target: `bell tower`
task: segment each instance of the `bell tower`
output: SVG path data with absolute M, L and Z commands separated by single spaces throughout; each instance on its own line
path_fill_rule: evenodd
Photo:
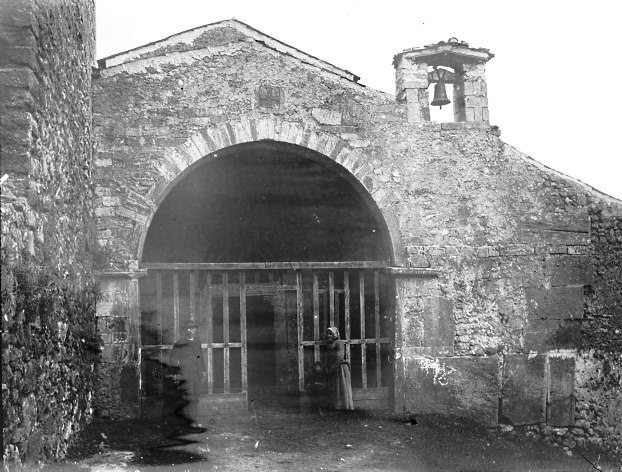
M 408 122 L 419 122 L 430 121 L 430 106 L 444 106 L 453 104 L 454 122 L 474 122 L 489 123 L 485 64 L 495 56 L 485 48 L 471 48 L 467 43 L 451 37 L 448 41 L 444 41 L 419 48 L 412 48 L 395 55 L 393 62 L 396 72 L 396 99 L 407 104 Z M 453 96 L 451 101 L 446 95 L 445 84 L 453 84 Z M 431 83 L 435 83 L 433 100 L 430 104 L 428 89 Z

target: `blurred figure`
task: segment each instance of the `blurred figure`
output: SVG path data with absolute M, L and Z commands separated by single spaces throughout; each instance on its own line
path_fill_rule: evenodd
M 308 377 L 307 391 L 310 392 L 312 409 L 318 411 L 320 415 L 324 415 L 322 411 L 322 407 L 326 408 L 326 381 L 321 362 L 315 362 L 311 373 Z
M 174 384 L 168 386 L 168 398 L 165 398 L 163 413 L 163 420 L 168 421 L 173 414 L 182 419 L 189 421 L 192 427 L 203 427 L 198 422 L 198 405 L 201 385 L 207 373 L 207 368 L 201 344 L 197 337 L 197 324 L 191 320 L 184 325 L 185 336 L 175 343 L 170 353 L 169 366 Z

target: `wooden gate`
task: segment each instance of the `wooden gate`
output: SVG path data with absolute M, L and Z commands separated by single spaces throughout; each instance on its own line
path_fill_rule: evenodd
M 170 350 L 175 341 L 183 335 L 181 328 L 186 320 L 194 320 L 199 326 L 198 333 L 208 362 L 208 378 L 203 390 L 206 397 L 235 400 L 245 404 L 250 390 L 252 397 L 268 393 L 274 396 L 296 394 L 304 398 L 305 378 L 315 361 L 321 361 L 325 330 L 329 326 L 337 326 L 346 344 L 347 356 L 351 363 L 355 406 L 365 408 L 386 408 L 390 406 L 390 393 L 393 380 L 392 352 L 394 313 L 391 293 L 382 269 L 386 263 L 368 261 L 340 263 L 214 263 L 181 264 L 155 263 L 145 264 L 150 274 L 141 280 L 141 384 L 143 401 L 149 401 L 162 395 L 163 380 Z

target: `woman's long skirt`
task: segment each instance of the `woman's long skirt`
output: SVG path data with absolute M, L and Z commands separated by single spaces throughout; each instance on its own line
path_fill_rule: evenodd
M 327 382 L 329 402 L 331 407 L 338 410 L 354 410 L 352 391 L 350 366 L 346 363 L 342 363 L 338 369 L 329 376 Z

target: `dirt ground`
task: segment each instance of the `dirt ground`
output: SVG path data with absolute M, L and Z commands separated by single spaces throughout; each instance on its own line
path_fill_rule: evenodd
M 110 472 L 133 471 L 307 471 L 458 471 L 462 472 L 539 471 L 622 471 L 621 458 L 606 458 L 593 451 L 581 451 L 585 458 L 575 450 L 570 456 L 559 448 L 516 437 L 509 437 L 464 420 L 430 415 L 417 417 L 417 424 L 406 423 L 390 412 L 382 413 L 355 412 L 345 413 L 331 412 L 322 416 L 308 409 L 258 406 L 255 412 L 233 416 L 215 416 L 201 430 L 179 425 L 174 427 L 144 420 L 129 420 L 117 422 L 95 421 L 84 430 L 70 451 L 66 462 L 44 466 L 44 471 L 69 471 Z

